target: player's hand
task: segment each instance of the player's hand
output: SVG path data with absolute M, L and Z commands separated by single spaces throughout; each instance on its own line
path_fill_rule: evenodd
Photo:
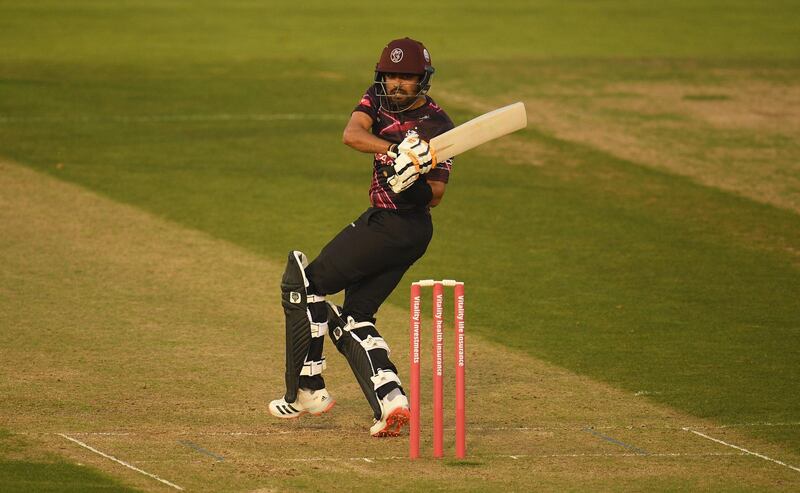
M 435 154 L 427 141 L 421 139 L 416 135 L 410 135 L 403 140 L 397 147 L 397 154 L 412 153 L 419 165 L 420 173 L 425 174 L 437 165 Z
M 405 190 L 413 184 L 420 177 L 420 167 L 414 160 L 415 156 L 411 153 L 403 153 L 395 159 L 393 166 L 393 174 L 387 178 L 387 182 L 395 193 L 399 193 Z

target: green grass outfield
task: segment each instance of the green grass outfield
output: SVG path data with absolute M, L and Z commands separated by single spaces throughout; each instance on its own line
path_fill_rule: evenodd
M 114 2 L 5 2 L 0 3 L 0 154 L 278 261 L 294 247 L 312 255 L 366 206 L 371 160 L 339 143 L 344 121 L 368 84 L 381 46 L 394 36 L 409 35 L 426 41 L 437 69 L 431 92 L 458 123 L 478 114 L 480 105 L 491 107 L 524 98 L 587 113 L 664 154 L 701 161 L 726 149 L 800 163 L 797 141 L 777 130 L 698 123 L 693 114 L 596 109 L 591 90 L 635 83 L 641 88 L 682 86 L 691 105 L 725 104 L 730 101 L 707 91 L 716 87 L 724 94 L 744 83 L 796 91 L 800 73 L 800 6 L 795 2 L 662 2 L 657 8 L 646 2 L 437 2 L 436 7 L 410 3 L 404 16 L 354 3 L 310 2 L 270 6 L 249 2 Z M 720 424 L 748 424 L 750 434 L 800 452 L 800 222 L 797 210 L 774 203 L 792 203 L 799 190 L 778 185 L 800 179 L 796 167 L 765 175 L 749 167 L 716 170 L 721 183 L 650 163 L 576 137 L 531 115 L 532 125 L 512 138 L 513 146 L 497 146 L 458 157 L 444 204 L 434 211 L 435 237 L 427 255 L 406 278 L 459 277 L 468 282 L 469 320 L 487 338 Z M 754 195 L 736 191 L 737 176 L 756 188 Z M 406 289 L 399 289 L 389 301 L 398 306 L 405 304 Z M 761 201 L 757 185 L 771 189 Z M 675 142 L 687 147 L 677 155 Z M 800 106 L 785 108 L 796 116 Z

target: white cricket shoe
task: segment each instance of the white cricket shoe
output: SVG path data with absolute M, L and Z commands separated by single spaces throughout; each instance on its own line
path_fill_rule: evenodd
M 291 403 L 287 403 L 283 397 L 279 399 L 271 401 L 269 405 L 269 411 L 273 416 L 284 419 L 295 418 L 307 413 L 318 416 L 329 411 L 335 405 L 335 401 L 329 394 L 326 389 L 313 391 L 299 388 L 296 402 Z
M 370 432 L 373 437 L 378 437 L 399 436 L 402 429 L 410 420 L 410 412 L 407 397 L 399 392 L 390 401 L 388 395 L 381 400 L 381 405 L 383 412 L 381 420 L 375 420 Z

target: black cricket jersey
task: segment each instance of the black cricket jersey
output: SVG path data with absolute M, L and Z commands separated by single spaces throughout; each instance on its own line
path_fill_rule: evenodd
M 426 95 L 426 102 L 418 108 L 398 113 L 390 113 L 380 107 L 379 100 L 374 86 L 370 86 L 354 110 L 364 112 L 373 119 L 372 134 L 398 145 L 409 135 L 414 132 L 422 139 L 428 141 L 434 137 L 453 128 L 453 123 L 443 109 L 437 105 L 433 99 Z M 393 192 L 387 182 L 387 178 L 378 171 L 385 166 L 394 164 L 392 158 L 382 153 L 376 153 L 374 157 L 372 182 L 369 192 L 372 207 L 386 209 L 407 210 L 418 209 L 419 207 Z M 439 163 L 425 175 L 429 181 L 448 182 L 453 160 L 449 159 Z

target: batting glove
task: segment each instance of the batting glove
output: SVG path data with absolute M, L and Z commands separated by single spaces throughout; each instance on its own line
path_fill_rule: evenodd
M 425 140 L 420 139 L 417 135 L 410 135 L 403 140 L 397 147 L 397 154 L 411 153 L 413 154 L 419 167 L 420 173 L 425 174 L 437 165 L 434 151 Z
M 420 169 L 419 165 L 415 160 L 413 153 L 403 153 L 394 162 L 393 167 L 393 174 L 386 179 L 393 192 L 400 193 L 408 188 L 417 180 L 420 175 Z

